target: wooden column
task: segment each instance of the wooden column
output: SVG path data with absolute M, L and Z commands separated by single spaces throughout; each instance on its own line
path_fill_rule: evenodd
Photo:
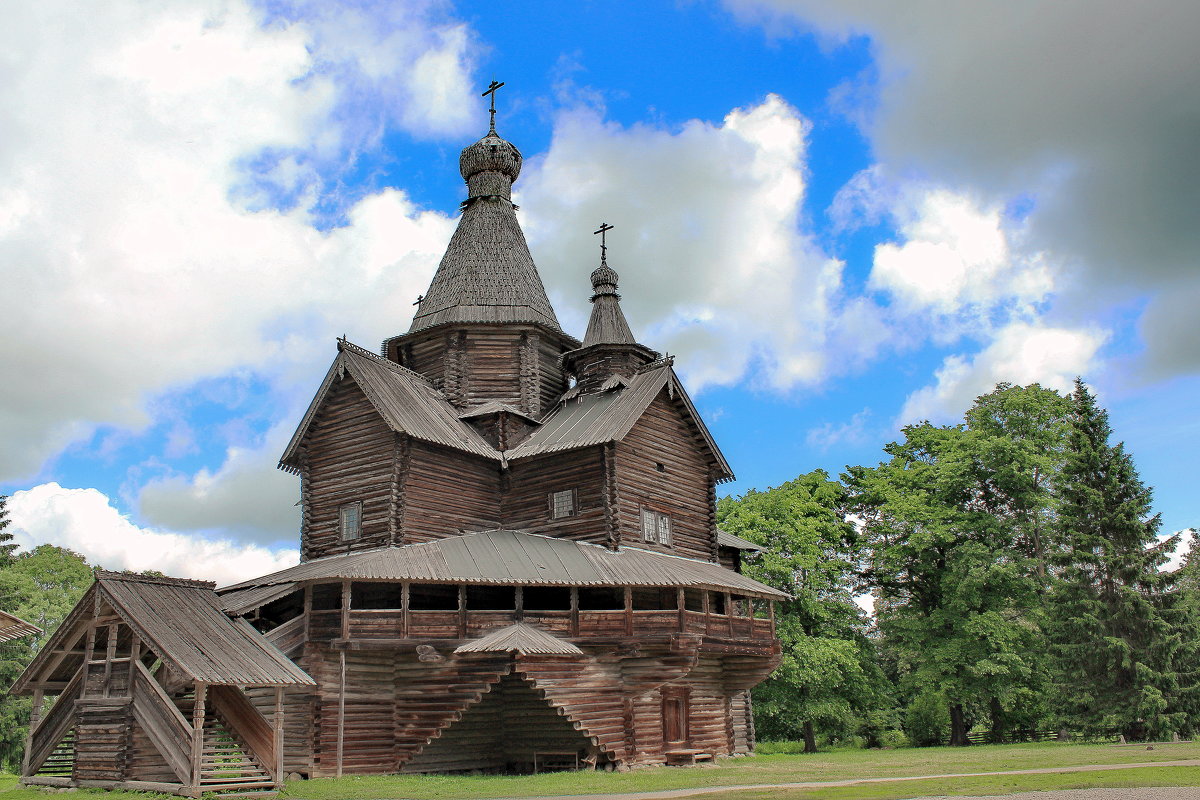
M 573 638 L 579 636 L 579 594 L 578 587 L 571 587 L 570 594 L 570 634 Z
M 24 753 L 22 758 L 21 771 L 21 776 L 28 776 L 33 738 L 33 734 L 40 721 L 44 692 L 41 688 L 36 688 L 33 694 L 30 720 L 27 733 Z
M 274 757 L 275 763 L 274 780 L 277 788 L 282 789 L 284 780 L 284 702 L 284 689 L 280 686 L 276 686 L 274 695 L 275 705 L 273 721 L 274 735 Z
M 735 634 L 734 621 L 734 611 L 731 593 L 725 591 L 724 596 L 725 610 L 727 618 L 728 635 L 732 638 Z
M 704 635 L 708 635 L 711 625 L 711 592 L 706 589 L 703 593 Z
M 457 633 L 459 638 L 466 638 L 467 634 L 466 585 L 461 583 L 458 587 L 458 604 L 457 627 Z
M 350 631 L 351 589 L 351 585 L 350 581 L 342 581 L 341 611 L 341 620 L 340 637 L 344 640 L 349 639 Z
M 632 597 L 632 588 L 627 586 L 624 589 L 624 603 L 625 635 L 630 636 L 633 634 L 633 620 Z
M 515 605 L 514 618 L 517 621 L 522 621 L 524 618 L 524 607 L 523 586 L 517 585 L 519 586 L 515 586 L 515 596 L 514 607 Z
M 104 678 L 102 694 L 103 697 L 109 697 L 113 661 L 116 656 L 117 638 L 117 624 L 110 624 L 108 628 L 106 652 L 104 668 Z
M 312 584 L 308 584 L 304 586 L 303 595 L 303 604 L 304 624 L 305 628 L 304 635 L 304 641 L 307 642 L 311 641 L 311 626 L 312 599 L 313 591 Z
M 192 772 L 192 786 L 198 796 L 201 782 L 201 777 L 204 737 L 204 727 L 207 684 L 200 682 L 195 682 L 195 699 L 192 716 L 192 735 L 191 750 Z
M 401 592 L 402 626 L 401 636 L 406 639 L 409 638 L 410 632 L 409 608 L 410 588 L 410 584 L 403 581 Z
M 686 631 L 686 612 L 685 591 L 681 586 L 677 591 L 678 628 L 681 633 Z
M 337 762 L 336 773 L 337 777 L 342 777 L 343 771 L 345 713 L 346 678 L 346 651 L 342 648 L 339 652 L 340 660 L 340 683 L 338 707 L 337 748 Z

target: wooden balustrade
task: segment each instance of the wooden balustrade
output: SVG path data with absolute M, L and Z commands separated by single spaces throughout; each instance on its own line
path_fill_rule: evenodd
M 153 743 L 182 784 L 190 782 L 192 771 L 191 764 L 192 726 L 143 664 L 139 661 L 135 663 L 132 686 L 133 714 Z
M 74 722 L 75 701 L 81 696 L 84 669 L 80 669 L 68 683 L 48 713 L 43 716 L 31 733 L 29 752 L 25 772 L 26 776 L 35 774 L 66 734 Z

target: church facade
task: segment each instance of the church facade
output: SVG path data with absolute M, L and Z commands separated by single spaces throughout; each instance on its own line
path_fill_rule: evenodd
M 617 273 L 607 264 L 606 247 L 591 277 L 591 317 L 582 342 L 561 329 L 528 249 L 510 197 L 523 158 L 492 126 L 487 136 L 462 151 L 459 165 L 468 189 L 460 223 L 407 332 L 385 340 L 377 353 L 339 339 L 336 356 L 279 464 L 301 481 L 301 565 L 219 590 L 205 583 L 104 573 L 14 688 L 59 697 L 49 714 L 34 721 L 22 780 L 53 785 L 155 785 L 183 793 L 278 784 L 284 775 L 577 768 L 689 763 L 753 750 L 749 690 L 779 663 L 773 603 L 784 595 L 739 573 L 740 554 L 754 545 L 716 530 L 716 486 L 733 474 L 667 359 L 636 340 L 621 309 Z M 244 760 L 244 771 L 221 769 L 220 748 Z M 123 737 L 94 738 L 118 724 Z M 118 756 L 108 768 L 93 753 Z

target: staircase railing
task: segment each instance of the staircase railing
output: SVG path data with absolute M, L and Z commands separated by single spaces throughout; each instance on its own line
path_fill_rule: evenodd
M 39 722 L 31 733 L 30 755 L 25 775 L 30 776 L 35 775 L 71 727 L 75 719 L 75 701 L 80 697 L 83 684 L 84 669 L 82 667 L 68 683 L 50 710 Z
M 238 735 L 256 760 L 278 781 L 281 777 L 280 766 L 277 762 L 275 747 L 275 732 L 272 726 L 243 693 L 235 686 L 213 685 L 209 687 L 209 700 L 213 710 L 223 718 L 232 731 Z
M 181 782 L 187 785 L 191 780 L 191 755 L 192 727 L 156 680 L 140 661 L 135 661 L 132 685 L 133 713 L 149 737 Z

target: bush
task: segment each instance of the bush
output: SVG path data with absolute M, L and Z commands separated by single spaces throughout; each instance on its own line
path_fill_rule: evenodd
M 945 744 L 948 739 L 950 725 L 948 708 L 944 699 L 940 694 L 927 692 L 916 696 L 904 710 L 904 728 L 908 738 L 917 746 L 935 746 Z

